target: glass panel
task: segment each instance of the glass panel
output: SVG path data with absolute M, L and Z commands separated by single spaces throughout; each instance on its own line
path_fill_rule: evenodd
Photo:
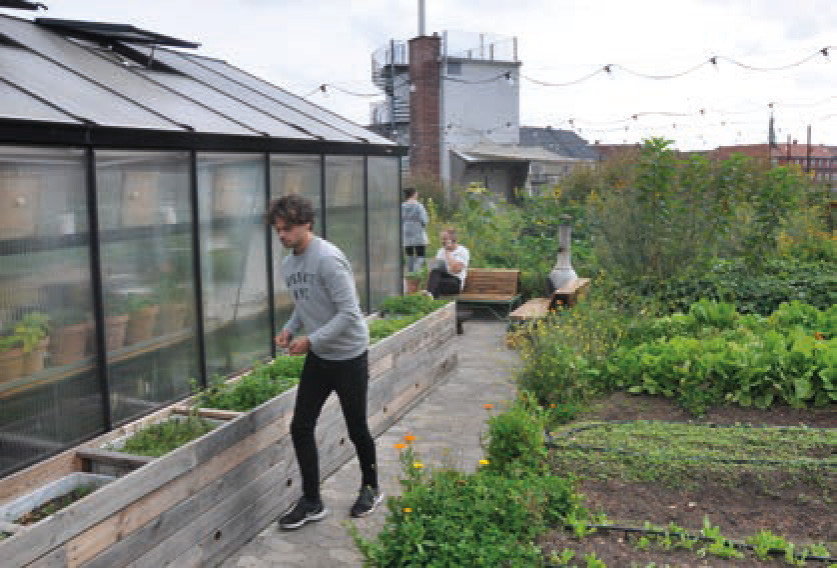
M 205 60 L 199 57 L 194 60 L 179 53 L 163 49 L 156 49 L 155 58 L 159 61 L 186 75 L 213 87 L 232 97 L 238 98 L 265 111 L 291 125 L 297 126 L 314 135 L 321 136 L 327 140 L 357 142 L 357 138 L 348 135 L 330 124 L 318 121 L 284 104 L 278 100 L 255 91 L 239 82 L 233 81 L 201 65 Z M 134 46 L 139 51 L 150 53 L 149 48 Z M 369 139 L 375 135 L 368 133 Z
M 402 289 L 400 269 L 401 255 L 399 248 L 400 238 L 400 200 L 399 189 L 400 159 L 387 157 L 368 157 L 368 205 L 370 222 L 369 227 L 369 247 L 374 253 L 370 266 L 371 306 L 374 311 L 386 296 L 399 295 Z
M 57 122 L 78 123 L 66 115 L 60 112 L 15 88 L 5 83 L 0 82 L 0 100 L 4 101 L 0 109 L 0 117 L 7 118 L 16 118 Z
M 181 130 L 176 125 L 94 84 L 89 81 L 26 50 L 7 48 L 0 50 L 0 75 L 17 85 L 49 101 L 65 111 L 102 125 Z
M 328 239 L 342 250 L 352 265 L 361 307 L 365 312 L 367 304 L 366 275 L 366 240 L 365 229 L 366 221 L 364 209 L 364 160 L 362 156 L 326 156 L 326 227 Z
M 323 228 L 321 206 L 322 180 L 322 158 L 317 156 L 273 154 L 270 159 L 271 167 L 271 200 L 294 192 L 311 200 L 315 209 L 315 219 L 313 233 L 323 236 Z M 293 306 L 281 273 L 281 259 L 290 252 L 285 250 L 272 230 L 274 261 L 274 296 L 276 315 L 276 324 L 280 329 L 291 314 Z
M 347 133 L 375 144 L 394 145 L 391 140 L 377 135 L 359 125 L 303 99 L 291 94 L 276 86 L 224 62 L 207 58 L 200 58 L 185 54 L 184 58 L 193 59 L 202 65 L 252 89 L 258 91 L 311 117 L 333 126 Z
M 96 153 L 96 173 L 99 204 L 101 255 L 112 415 L 114 422 L 123 422 L 157 408 L 164 403 L 189 394 L 190 380 L 198 378 L 197 346 L 194 329 L 194 293 L 192 263 L 189 160 L 187 153 L 169 153 L 104 151 Z
M 272 334 L 269 321 L 267 287 L 265 226 L 263 221 L 265 192 L 265 158 L 259 155 L 201 154 L 198 159 L 198 182 L 201 228 L 201 259 L 208 376 L 225 376 L 250 366 L 257 360 L 270 357 Z
M 0 322 L 0 477 L 100 432 L 104 427 L 100 386 L 92 352 L 92 304 L 84 154 L 81 150 L 0 147 Z
M 273 118 L 256 108 L 244 104 L 210 87 L 186 77 L 163 73 L 146 71 L 142 73 L 158 81 L 185 96 L 198 100 L 225 115 L 240 121 L 253 129 L 249 134 L 264 132 L 272 136 L 288 138 L 313 139 L 301 131 Z
M 157 111 L 173 121 L 189 124 L 199 131 L 245 134 L 253 134 L 248 130 L 203 107 L 149 81 L 128 69 L 119 61 L 119 56 L 112 51 L 102 51 L 111 56 L 110 60 L 81 47 L 59 35 L 27 21 L 3 17 L 0 21 L 0 32 L 41 54 L 63 64 L 86 77 L 116 89 L 127 97 Z

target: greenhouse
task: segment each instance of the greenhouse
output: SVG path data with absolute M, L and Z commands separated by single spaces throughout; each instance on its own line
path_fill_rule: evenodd
M 40 18 L 32 20 L 0 15 L 0 359 L 0 478 L 188 395 L 193 388 L 236 373 L 276 354 L 272 338 L 292 310 L 278 265 L 285 252 L 262 218 L 269 199 L 296 192 L 312 199 L 318 212 L 314 231 L 341 247 L 352 263 L 362 307 L 371 313 L 384 297 L 401 292 L 399 197 L 402 147 L 225 62 L 195 54 L 196 44 L 125 25 Z

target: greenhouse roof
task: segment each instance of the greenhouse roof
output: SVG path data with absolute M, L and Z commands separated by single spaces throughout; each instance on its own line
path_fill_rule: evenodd
M 317 142 L 387 146 L 390 152 L 394 150 L 392 142 L 342 117 L 223 61 L 162 46 L 195 47 L 200 45 L 125 25 L 48 19 L 28 20 L 0 14 L 0 121 L 30 124 L 56 123 L 67 128 L 141 130 L 166 136 L 181 134 L 231 136 L 274 141 Z

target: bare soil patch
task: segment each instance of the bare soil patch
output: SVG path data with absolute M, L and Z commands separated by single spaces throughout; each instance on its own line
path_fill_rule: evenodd
M 698 534 L 706 517 L 727 538 L 742 539 L 766 529 L 798 545 L 821 543 L 828 547 L 832 556 L 837 556 L 837 470 L 813 489 L 801 481 L 790 482 L 780 474 L 743 480 L 732 486 L 708 475 L 696 488 L 677 488 L 655 483 L 633 483 L 620 480 L 582 480 L 579 489 L 584 496 L 584 505 L 593 512 L 603 512 L 614 525 L 640 526 L 647 521 L 661 527 L 672 523 Z M 779 407 L 766 410 L 728 406 L 712 409 L 703 417 L 695 418 L 666 398 L 617 393 L 601 401 L 580 420 L 647 420 L 722 424 L 726 425 L 743 424 L 773 426 L 806 426 L 816 428 L 837 428 L 837 405 L 819 409 L 798 409 Z M 603 532 L 577 540 L 568 531 L 556 530 L 544 536 L 540 543 L 546 552 L 572 549 L 577 553 L 570 565 L 587 566 L 582 557 L 592 552 L 609 567 L 658 566 L 706 567 L 747 566 L 788 566 L 782 559 L 761 561 L 751 554 L 742 560 L 708 556 L 700 559 L 693 550 L 676 549 L 666 550 L 653 545 L 646 550 L 636 548 L 638 537 L 622 532 Z M 828 563 L 809 561 L 805 566 L 828 566 Z

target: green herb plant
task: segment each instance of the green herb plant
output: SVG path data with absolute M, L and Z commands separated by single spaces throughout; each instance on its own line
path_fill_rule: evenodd
M 193 400 L 193 408 L 211 408 L 243 412 L 250 410 L 294 387 L 298 384 L 304 362 L 304 356 L 278 356 L 270 364 L 257 364 L 252 371 L 240 379 L 232 382 L 225 382 L 219 379 L 214 380 L 208 389 L 198 393 Z
M 159 457 L 206 434 L 216 427 L 216 425 L 200 417 L 190 415 L 182 419 L 170 419 L 144 428 L 126 440 L 124 445 L 116 450 L 124 453 L 155 457 Z

